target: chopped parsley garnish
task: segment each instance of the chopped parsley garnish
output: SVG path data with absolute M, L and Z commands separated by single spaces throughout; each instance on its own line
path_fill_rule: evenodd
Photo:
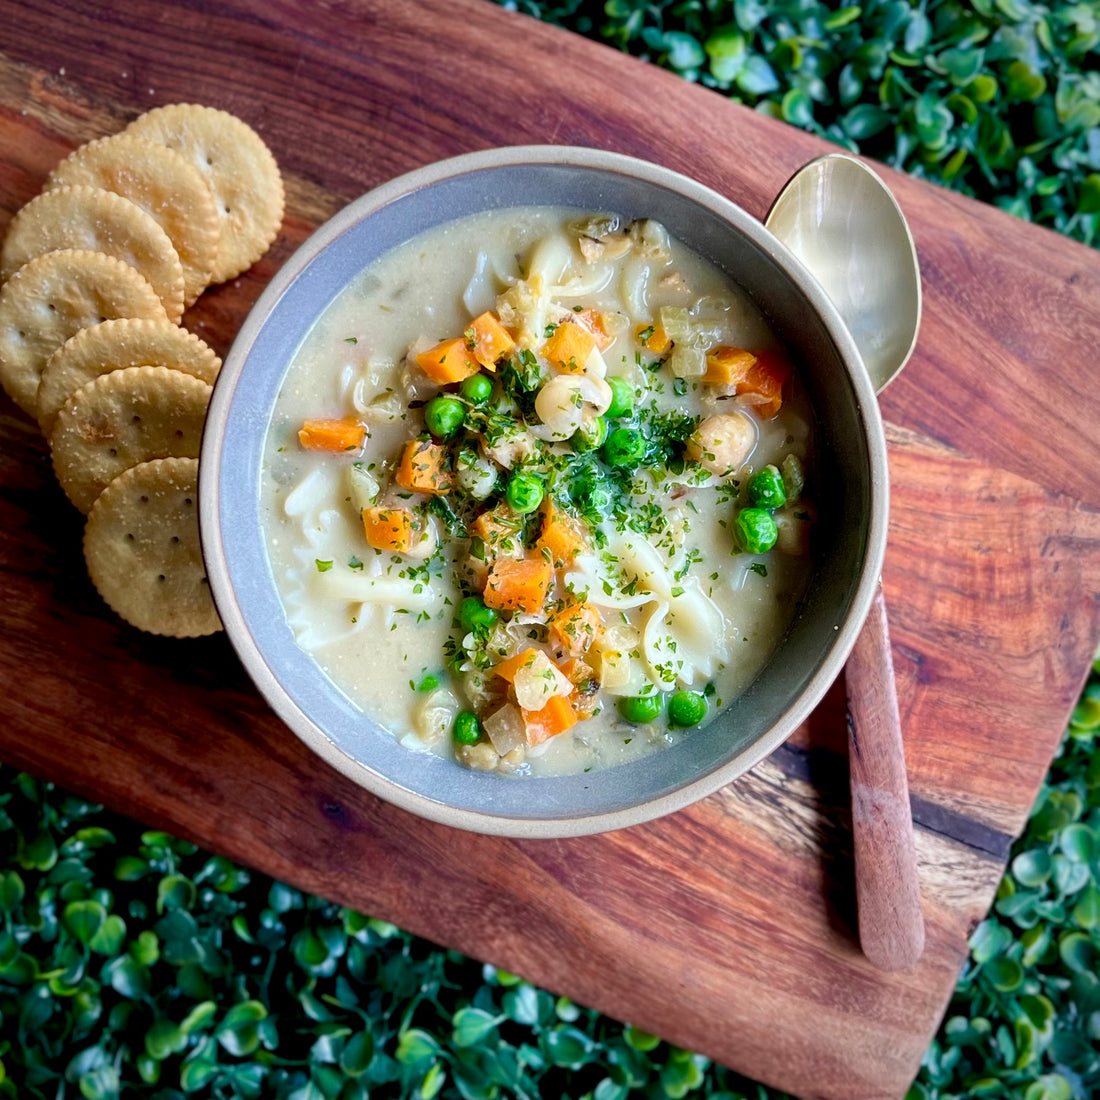
M 448 534 L 454 537 L 465 537 L 467 533 L 466 523 L 456 512 L 449 500 L 444 496 L 438 495 L 430 497 L 426 505 L 427 511 L 438 518 L 447 530 Z
M 650 465 L 672 468 L 674 464 L 682 462 L 686 442 L 698 425 L 700 418 L 675 410 L 663 413 L 649 410 L 649 414 L 644 423 L 644 427 L 650 447 L 648 459 Z
M 715 488 L 717 501 L 719 504 L 736 502 L 740 492 L 740 484 L 737 480 L 721 481 Z
M 685 555 L 684 564 L 674 574 L 675 580 L 682 580 L 687 574 L 690 569 L 691 565 L 702 561 L 702 552 L 697 548 L 693 548 Z
M 515 397 L 517 392 L 527 393 L 538 389 L 542 381 L 542 370 L 536 357 L 529 349 L 522 349 L 515 358 L 507 360 L 502 369 L 501 376 L 504 392 Z
M 328 572 L 333 566 L 333 560 L 327 560 L 315 559 L 315 564 L 318 572 Z

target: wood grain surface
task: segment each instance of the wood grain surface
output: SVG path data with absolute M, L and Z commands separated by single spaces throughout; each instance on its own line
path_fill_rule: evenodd
M 924 325 L 913 362 L 884 395 L 893 488 L 890 536 L 884 580 L 907 757 L 927 944 L 917 967 L 886 975 L 857 949 L 843 693 L 839 683 L 796 737 L 747 775 L 691 809 L 640 827 L 592 838 L 531 843 L 456 834 L 381 804 L 309 754 L 258 698 L 224 638 L 179 643 L 144 637 L 108 614 L 83 574 L 80 519 L 55 484 L 38 430 L 6 400 L 0 403 L 0 685 L 0 758 L 318 894 L 378 915 L 807 1098 L 900 1098 L 914 1075 L 954 986 L 969 932 L 988 910 L 1012 838 L 1021 828 L 1087 670 L 1100 624 L 1100 472 L 1093 442 L 1100 401 L 1090 370 L 1100 331 L 1095 303 L 1100 256 L 994 210 L 883 169 L 913 227 L 924 276 Z M 254 270 L 204 296 L 184 321 L 223 353 L 264 283 L 317 223 L 372 186 L 440 157 L 495 145 L 545 142 L 597 146 L 641 156 L 701 179 L 760 217 L 792 170 L 826 148 L 818 141 L 606 48 L 476 0 L 234 0 L 164 4 L 0 1 L 0 231 L 74 145 L 115 131 L 150 105 L 195 100 L 238 113 L 268 141 L 286 176 L 289 206 L 280 239 Z

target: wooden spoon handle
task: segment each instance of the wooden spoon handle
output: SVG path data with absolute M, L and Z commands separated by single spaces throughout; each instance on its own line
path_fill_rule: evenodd
M 924 947 L 924 930 L 900 721 L 885 604 L 880 581 L 869 614 L 846 665 L 851 794 L 859 933 L 863 953 L 882 970 L 896 970 L 914 966 Z

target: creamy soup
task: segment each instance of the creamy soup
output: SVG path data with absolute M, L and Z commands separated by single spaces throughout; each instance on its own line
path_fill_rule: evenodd
M 460 765 L 507 775 L 553 775 L 610 767 L 671 743 L 711 720 L 755 678 L 785 630 L 807 581 L 813 508 L 803 486 L 812 473 L 811 412 L 785 351 L 744 292 L 655 223 L 561 209 L 519 208 L 475 216 L 426 233 L 370 265 L 319 320 L 293 358 L 276 403 L 265 452 L 262 505 L 274 575 L 296 640 L 355 704 L 412 750 L 445 754 Z

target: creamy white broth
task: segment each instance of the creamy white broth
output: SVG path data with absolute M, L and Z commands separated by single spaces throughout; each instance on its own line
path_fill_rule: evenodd
M 584 600 L 603 617 L 596 644 L 579 658 L 599 680 L 598 712 L 535 747 L 525 744 L 501 757 L 483 731 L 479 745 L 456 747 L 460 762 L 513 775 L 553 775 L 614 766 L 692 732 L 668 727 L 667 717 L 635 725 L 621 717 L 618 700 L 660 689 L 667 695 L 689 690 L 706 698 L 706 723 L 750 684 L 784 632 L 808 578 L 806 543 L 813 508 L 805 497 L 777 512 L 783 532 L 776 549 L 754 554 L 735 549 L 733 522 L 754 471 L 795 458 L 812 475 L 811 413 L 795 376 L 784 384 L 782 408 L 767 420 L 755 415 L 752 394 L 738 396 L 691 373 L 713 346 L 782 351 L 763 318 L 724 274 L 650 225 L 585 239 L 587 256 L 578 247 L 577 210 L 522 208 L 479 215 L 430 232 L 374 262 L 331 306 L 298 349 L 276 402 L 265 453 L 262 506 L 274 575 L 296 639 L 348 698 L 412 750 L 456 755 L 451 729 L 459 711 L 478 711 L 482 722 L 506 703 L 514 707 L 516 691 L 491 675 L 492 663 L 531 648 L 551 653 L 540 616 L 500 611 L 489 642 L 478 642 L 456 622 L 459 605 L 483 580 L 469 574 L 469 538 L 449 535 L 437 514 L 422 520 L 439 545 L 426 559 L 371 548 L 359 510 L 366 492 L 381 507 L 423 509 L 428 498 L 394 490 L 393 471 L 406 440 L 425 431 L 424 403 L 443 391 L 416 363 L 416 354 L 467 331 L 473 317 L 494 310 L 522 349 L 527 345 L 544 384 L 560 374 L 539 354 L 551 325 L 584 308 L 603 318 L 614 339 L 581 373 L 630 381 L 641 418 L 607 422 L 652 435 L 659 414 L 748 417 L 756 441 L 745 462 L 719 476 L 699 463 L 715 464 L 707 444 L 694 443 L 700 461 L 673 462 L 675 472 L 643 466 L 633 474 L 633 506 L 578 528 L 586 537 L 581 553 L 555 570 L 547 606 Z M 303 450 L 297 432 L 309 418 L 358 418 L 370 431 L 362 453 L 332 454 Z M 560 469 L 576 460 L 573 441 L 549 439 L 527 465 L 553 494 Z M 640 339 L 664 315 L 689 325 L 669 351 L 649 351 Z M 491 463 L 502 486 L 515 473 Z M 498 364 L 493 404 L 497 402 L 504 368 Z M 570 515 L 569 494 L 558 512 Z

